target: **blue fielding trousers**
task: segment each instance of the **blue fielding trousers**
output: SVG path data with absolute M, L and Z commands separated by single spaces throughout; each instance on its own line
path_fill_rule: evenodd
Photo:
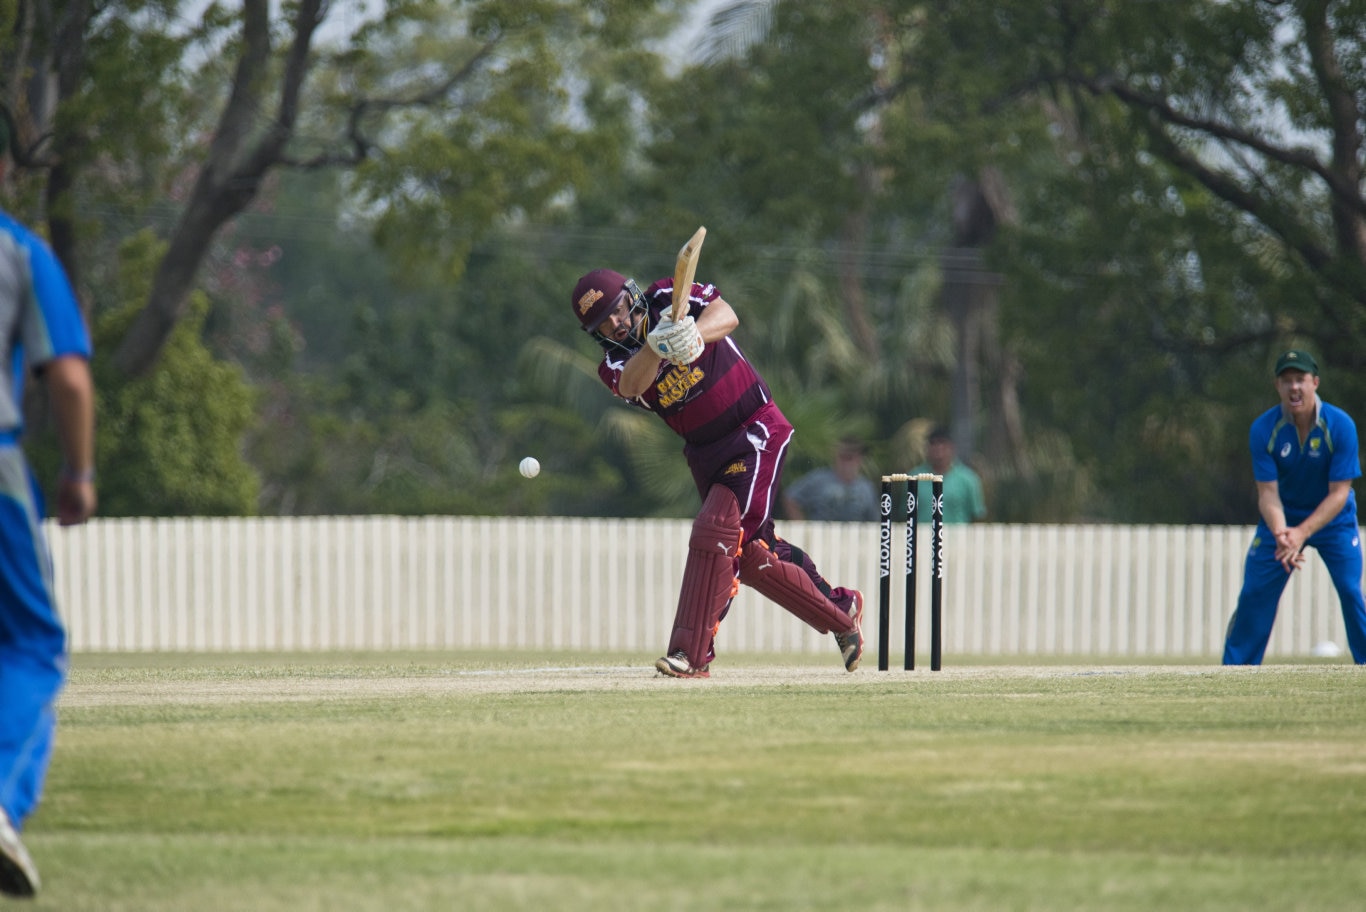
M 1262 662 L 1276 616 L 1280 599 L 1290 575 L 1275 557 L 1276 542 L 1263 522 L 1258 528 L 1245 560 L 1243 587 L 1227 631 L 1223 660 L 1224 665 L 1258 665 Z M 1305 545 L 1318 551 L 1339 597 L 1349 646 L 1356 664 L 1366 664 L 1366 605 L 1362 591 L 1363 556 L 1358 529 L 1355 523 L 1334 523 L 1311 536 Z
M 56 721 L 55 703 L 67 676 L 66 634 L 53 599 L 51 560 L 41 528 L 42 501 L 18 447 L 0 445 L 0 803 L 17 829 L 33 811 L 40 797 L 51 756 Z

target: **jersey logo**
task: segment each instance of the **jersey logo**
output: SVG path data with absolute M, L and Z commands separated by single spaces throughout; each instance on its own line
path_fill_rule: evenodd
M 1321 455 L 1320 450 L 1322 439 L 1318 437 L 1314 437 L 1309 441 L 1310 457 L 1318 457 Z
M 604 293 L 597 289 L 590 289 L 578 300 L 578 308 L 580 315 L 586 314 L 596 302 L 602 298 Z
M 722 474 L 728 476 L 742 474 L 747 471 L 746 464 L 742 461 L 735 461 L 724 469 Z
M 1286 442 L 1283 447 L 1280 454 L 1281 457 L 1284 458 L 1289 456 L 1291 452 L 1291 444 L 1288 442 Z
M 672 369 L 657 386 L 660 407 L 667 407 L 681 401 L 691 389 L 704 379 L 705 374 L 699 366 L 689 369 L 685 366 Z

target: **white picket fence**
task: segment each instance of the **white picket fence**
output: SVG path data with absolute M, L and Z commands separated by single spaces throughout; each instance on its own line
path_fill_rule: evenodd
M 247 519 L 103 519 L 73 528 L 49 527 L 58 593 L 76 651 L 239 651 L 449 649 L 660 651 L 667 643 L 691 526 L 687 521 L 549 518 L 393 517 Z M 987 524 L 946 528 L 943 614 L 946 663 L 955 655 L 1183 656 L 1217 658 L 1237 594 L 1252 527 L 1205 527 Z M 878 628 L 878 532 L 876 524 L 788 522 L 778 531 L 811 553 L 832 583 L 860 588 L 866 596 L 865 630 L 875 651 Z M 1288 585 L 1268 655 L 1305 655 L 1322 640 L 1345 646 L 1340 610 L 1326 571 L 1311 549 L 1309 563 Z M 815 652 L 833 650 L 831 642 L 743 586 L 717 638 L 720 652 Z M 894 664 L 901 660 L 905 531 L 894 528 L 891 640 Z M 920 543 L 918 644 L 928 651 L 928 529 Z

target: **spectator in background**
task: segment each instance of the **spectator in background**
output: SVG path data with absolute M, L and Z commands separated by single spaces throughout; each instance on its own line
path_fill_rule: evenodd
M 941 426 L 933 429 L 928 438 L 927 461 L 911 470 L 911 475 L 931 473 L 943 476 L 944 524 L 966 524 L 984 519 L 987 512 L 980 478 L 971 468 L 957 459 L 954 441 L 948 429 Z M 932 492 L 930 482 L 919 482 L 918 499 L 927 504 Z
M 801 477 L 783 493 L 783 503 L 788 518 L 796 520 L 837 521 L 874 521 L 880 517 L 878 491 L 873 482 L 862 474 L 866 449 L 862 441 L 855 438 L 844 438 L 837 446 L 832 466 L 815 470 Z

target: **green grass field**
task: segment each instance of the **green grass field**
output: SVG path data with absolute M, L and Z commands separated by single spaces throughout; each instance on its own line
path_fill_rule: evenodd
M 649 656 L 555 655 L 77 656 L 63 702 L 58 744 L 44 804 L 24 835 L 44 877 L 44 892 L 27 908 L 62 910 L 697 910 L 1357 910 L 1366 889 L 1366 676 L 1343 661 L 1224 670 L 1215 666 L 955 664 L 941 673 L 862 670 L 846 676 L 832 655 L 826 660 L 727 656 L 707 682 L 655 678 Z

